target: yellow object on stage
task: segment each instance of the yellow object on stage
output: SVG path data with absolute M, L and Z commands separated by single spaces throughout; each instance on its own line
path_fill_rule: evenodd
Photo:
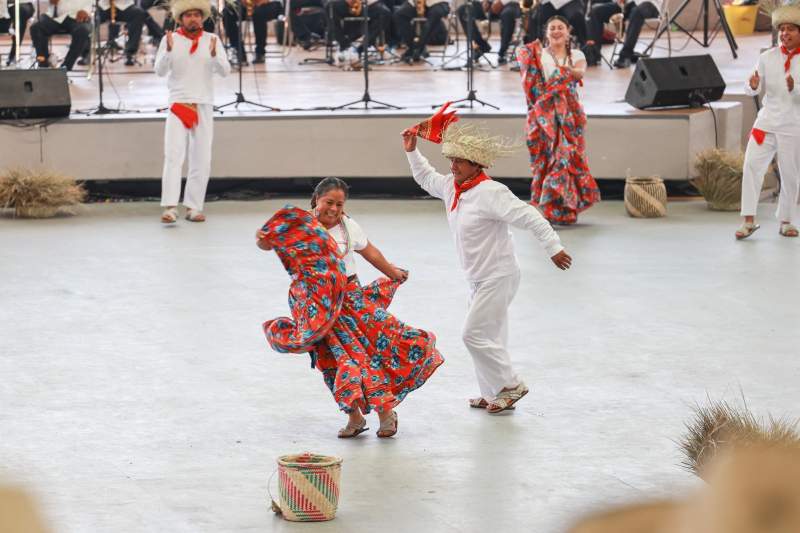
M 734 35 L 749 35 L 754 32 L 759 9 L 759 5 L 724 5 L 723 8 L 725 17 Z

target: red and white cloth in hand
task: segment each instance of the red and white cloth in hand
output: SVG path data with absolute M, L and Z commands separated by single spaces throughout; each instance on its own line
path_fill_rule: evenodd
M 459 120 L 455 111 L 446 112 L 447 108 L 451 105 L 451 102 L 447 102 L 433 115 L 427 119 L 410 128 L 411 133 L 437 144 L 441 144 L 443 133 L 449 125 Z

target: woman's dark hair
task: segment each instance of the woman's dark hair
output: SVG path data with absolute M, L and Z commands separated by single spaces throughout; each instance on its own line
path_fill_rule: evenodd
M 546 28 L 554 21 L 559 21 L 563 23 L 566 27 L 571 36 L 571 33 L 573 28 L 566 18 L 560 15 L 554 15 L 547 20 L 544 26 L 545 30 L 545 34 L 544 41 L 545 46 L 549 45 L 546 35 Z M 569 37 L 566 42 L 566 48 L 568 61 L 571 67 L 572 65 L 571 44 L 571 40 Z
M 339 178 L 333 177 L 326 177 L 317 184 L 313 192 L 311 199 L 311 207 L 312 209 L 316 208 L 318 198 L 333 190 L 339 190 L 343 191 L 346 200 L 349 196 L 349 187 L 344 181 Z

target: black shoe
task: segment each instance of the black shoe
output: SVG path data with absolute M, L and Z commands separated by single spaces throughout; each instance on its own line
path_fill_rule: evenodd
M 237 54 L 237 62 L 239 66 L 248 66 L 248 61 L 246 53 L 242 52 L 244 53 L 241 53 Z
M 614 68 L 623 69 L 628 68 L 630 67 L 632 63 L 631 58 L 623 56 L 620 56 L 613 64 Z
M 72 67 L 62 63 L 58 68 L 67 72 L 68 72 L 72 71 Z
M 48 59 L 40 60 L 37 59 L 36 66 L 41 69 L 46 68 L 53 68 L 53 66 Z
M 498 58 L 498 66 L 506 65 L 508 62 L 507 57 L 506 59 L 505 55 L 499 55 Z
M 86 56 L 82 56 L 77 60 L 77 64 L 80 66 L 85 66 L 89 65 L 90 61 L 89 57 L 87 54 Z
M 265 62 L 265 54 L 263 53 L 256 53 L 254 60 L 251 62 L 255 65 L 256 64 L 264 64 Z
M 473 50 L 473 61 L 477 61 L 478 60 L 486 53 L 490 52 L 491 50 L 491 46 L 487 44 L 482 46 L 481 46 L 477 49 Z
M 599 50 L 596 46 L 592 45 L 586 45 L 583 50 L 587 62 L 587 66 L 592 67 L 599 65 L 601 59 Z
M 313 47 L 313 43 L 311 39 L 309 38 L 305 38 L 307 39 L 298 40 L 299 43 L 303 49 L 303 50 L 307 51 L 311 49 Z
M 408 48 L 402 55 L 400 59 L 404 62 L 410 65 L 414 62 L 413 55 L 414 57 L 414 55 L 411 48 Z
M 126 55 L 126 58 L 124 64 L 126 66 L 135 66 L 135 60 L 133 56 L 134 55 Z

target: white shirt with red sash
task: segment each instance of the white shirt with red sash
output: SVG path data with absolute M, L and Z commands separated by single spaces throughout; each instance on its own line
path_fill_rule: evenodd
M 214 104 L 214 90 L 213 75 L 217 74 L 225 78 L 230 72 L 230 66 L 222 41 L 212 33 L 203 32 L 197 41 L 194 52 L 190 53 L 194 41 L 176 32 L 173 35 L 173 49 L 167 52 L 167 39 L 162 39 L 156 56 L 155 67 L 156 74 L 161 77 L 167 76 L 167 83 L 169 91 L 169 103 Z M 216 56 L 211 56 L 210 47 L 212 38 L 216 38 Z
M 780 46 L 769 49 L 761 54 L 756 68 L 760 78 L 758 87 L 754 90 L 750 87 L 748 74 L 745 84 L 745 93 L 750 96 L 755 96 L 765 89 L 762 107 L 752 128 L 770 133 L 794 136 L 800 136 L 800 55 L 793 57 L 786 71 L 788 55 L 783 52 Z M 790 73 L 794 80 L 794 89 L 790 92 L 787 87 L 786 77 Z
M 531 231 L 551 257 L 564 249 L 558 236 L 549 223 L 535 207 L 519 199 L 502 183 L 492 180 L 483 181 L 460 195 L 457 205 L 453 208 L 456 191 L 453 175 L 440 175 L 419 151 L 406 152 L 415 181 L 429 194 L 444 201 L 449 225 L 454 237 L 460 263 L 468 281 L 478 282 L 515 274 L 520 270 L 514 250 L 513 239 L 509 225 Z

